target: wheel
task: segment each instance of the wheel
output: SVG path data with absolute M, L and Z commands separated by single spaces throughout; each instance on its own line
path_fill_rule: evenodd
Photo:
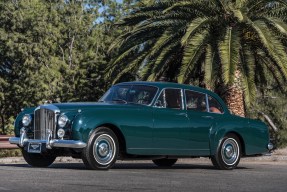
M 241 155 L 241 147 L 240 142 L 237 136 L 233 134 L 229 134 L 223 138 L 219 144 L 219 147 L 218 147 L 215 155 L 211 157 L 212 164 L 217 168 L 219 169 L 226 170 L 230 170 L 236 168 L 239 163 Z
M 47 153 L 47 155 L 32 153 L 28 153 L 27 151 L 23 150 L 22 149 L 22 153 L 25 160 L 28 164 L 34 167 L 47 167 L 53 163 L 55 161 L 56 157 L 57 156 L 49 155 Z
M 177 159 L 170 159 L 164 158 L 162 159 L 158 159 L 152 160 L 154 164 L 155 164 L 160 167 L 170 167 L 174 165 L 177 161 Z
M 87 147 L 84 150 L 83 148 L 82 159 L 87 169 L 93 169 L 106 170 L 112 167 L 116 161 L 119 153 L 119 145 L 118 140 L 116 136 L 113 131 L 108 128 L 104 127 L 100 127 L 102 128 L 97 128 L 91 135 L 89 139 Z
M 81 157 L 84 164 L 86 168 L 87 169 L 91 170 L 92 168 L 90 165 L 90 164 L 86 158 L 87 158 L 86 152 L 85 148 L 82 153 L 82 157 Z

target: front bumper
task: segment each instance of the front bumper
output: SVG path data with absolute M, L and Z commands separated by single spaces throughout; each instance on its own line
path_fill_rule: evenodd
M 85 143 L 81 141 L 71 140 L 63 140 L 53 139 L 48 141 L 44 140 L 43 140 L 25 139 L 21 140 L 21 137 L 10 137 L 9 140 L 10 144 L 16 144 L 20 146 L 20 147 L 24 147 L 25 146 L 29 143 L 44 143 L 48 149 L 51 149 L 55 147 L 64 148 L 75 148 L 79 149 L 84 148 L 86 147 L 86 143 Z
M 13 137 L 9 138 L 10 145 L 11 144 L 16 144 L 20 146 L 20 147 L 24 147 L 30 143 L 40 143 L 45 144 L 47 149 L 58 148 L 73 148 L 78 149 L 85 148 L 87 144 L 81 141 L 73 140 L 67 140 L 55 139 L 51 139 L 51 134 L 50 132 L 46 140 L 42 140 L 28 139 L 27 136 L 26 131 L 23 127 L 20 131 L 20 137 Z

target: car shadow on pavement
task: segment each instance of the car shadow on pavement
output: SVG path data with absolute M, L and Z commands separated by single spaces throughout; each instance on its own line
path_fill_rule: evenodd
M 217 170 L 214 166 L 206 164 L 176 164 L 171 167 L 159 167 L 155 165 L 152 163 L 130 163 L 132 164 L 126 163 L 119 163 L 121 164 L 117 164 L 111 169 L 168 169 L 173 170 L 186 169 L 184 170 L 191 169 L 195 169 L 212 170 Z M 247 169 L 249 168 L 241 167 L 236 168 L 239 169 Z
M 159 167 L 155 165 L 152 163 L 128 163 L 124 162 L 126 163 L 116 163 L 111 170 L 132 170 L 130 169 L 139 170 L 143 169 L 148 170 L 158 170 L 156 169 L 163 170 L 189 170 L 187 169 L 194 170 L 217 170 L 214 166 L 207 164 L 175 164 L 174 166 L 170 167 Z M 66 169 L 83 170 L 87 170 L 84 165 L 83 163 L 55 163 L 51 165 L 46 169 Z M 11 167 L 32 168 L 39 169 L 36 167 L 31 167 L 30 165 L 26 164 L 0 164 L 0 167 Z M 251 168 L 242 167 L 240 166 L 235 169 L 249 169 Z

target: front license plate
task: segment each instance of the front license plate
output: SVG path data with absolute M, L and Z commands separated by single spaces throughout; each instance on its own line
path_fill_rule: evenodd
M 28 148 L 28 152 L 31 153 L 41 153 L 41 148 L 42 144 L 40 143 L 29 143 Z

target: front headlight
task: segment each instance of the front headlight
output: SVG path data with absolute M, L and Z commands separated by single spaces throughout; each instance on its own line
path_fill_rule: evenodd
M 30 124 L 32 120 L 32 119 L 31 115 L 27 114 L 25 114 L 22 118 L 22 123 L 24 127 L 25 125 L 25 127 L 30 125 Z
M 65 126 L 67 123 L 69 119 L 68 118 L 66 115 L 60 115 L 60 117 L 58 119 L 58 126 L 61 128 L 65 127 Z

